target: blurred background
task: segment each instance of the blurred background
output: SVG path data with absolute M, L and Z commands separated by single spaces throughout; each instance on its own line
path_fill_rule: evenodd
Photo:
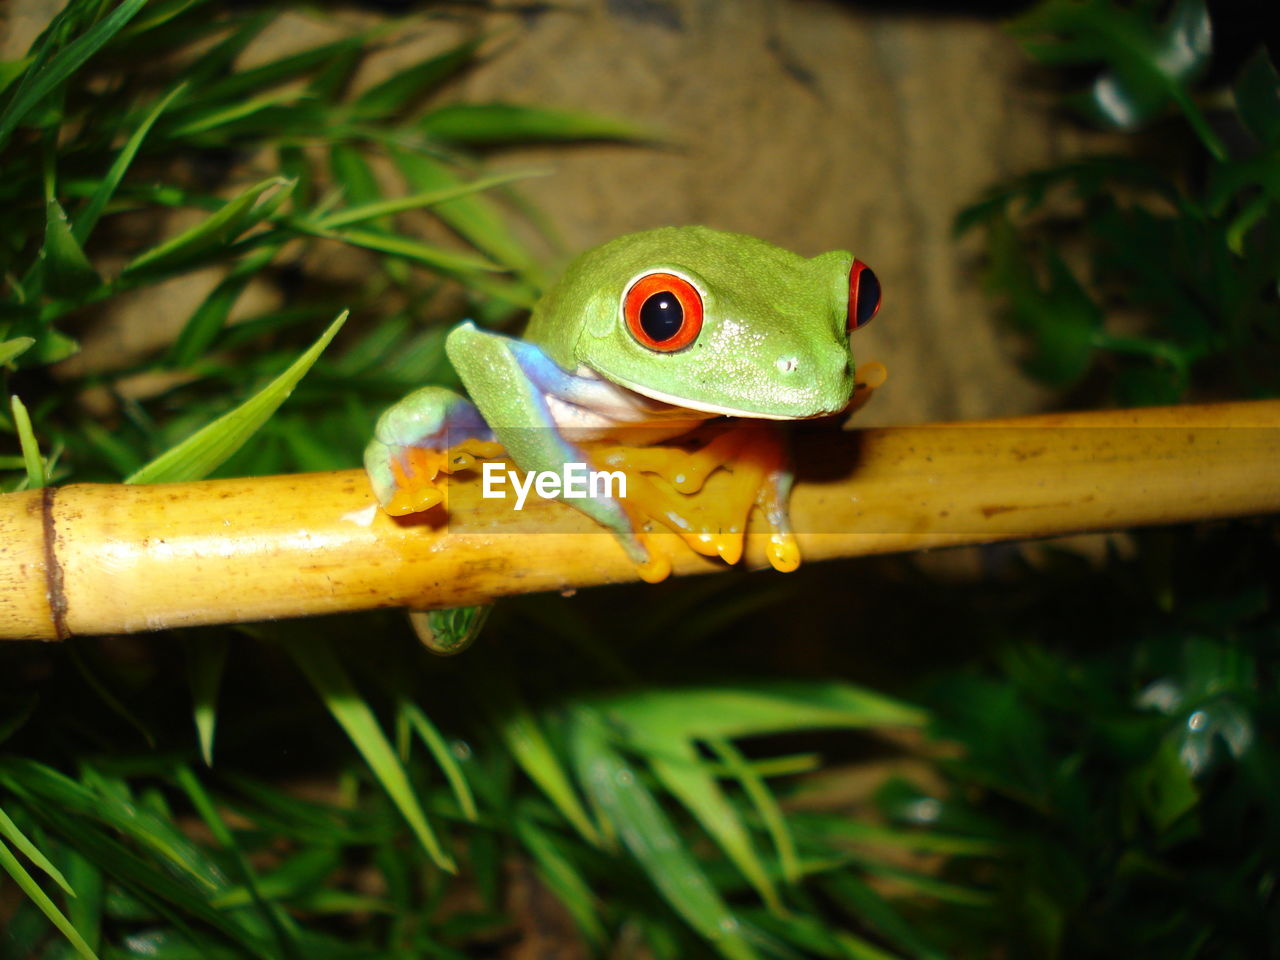
M 378 411 L 422 383 L 457 383 L 442 354 L 444 332 L 463 317 L 516 333 L 538 293 L 572 255 L 624 232 L 685 222 L 750 233 L 807 255 L 847 248 L 878 272 L 885 307 L 854 342 L 857 359 L 885 362 L 890 377 L 856 424 L 916 423 L 1054 410 L 1275 396 L 1280 385 L 1280 87 L 1263 2 L 1052 0 L 1039 4 L 885 4 L 803 0 L 615 0 L 344 4 L 9 0 L 0 10 L 0 355 L 9 401 L 0 415 L 4 490 L 78 481 L 145 482 L 355 467 Z M 821 565 L 502 603 L 476 647 L 454 659 L 429 657 L 397 613 L 0 648 L 0 958 L 63 957 L 1080 957 L 1269 957 L 1280 943 L 1278 528 L 1260 521 Z M 316 339 L 344 308 L 352 314 L 332 341 Z

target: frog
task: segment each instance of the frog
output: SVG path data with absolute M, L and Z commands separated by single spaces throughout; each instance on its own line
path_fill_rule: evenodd
M 882 292 L 876 273 L 846 250 L 835 250 L 807 258 L 754 236 L 691 225 L 656 228 L 620 236 L 576 257 L 534 306 L 523 337 L 516 338 L 463 321 L 448 333 L 444 349 L 468 396 L 434 384 L 416 390 L 381 414 L 363 460 L 377 500 L 386 513 L 398 517 L 434 510 L 445 504 L 445 475 L 475 468 L 480 461 L 506 456 L 522 471 L 552 472 L 582 462 L 620 470 L 630 481 L 625 498 L 613 490 L 566 501 L 614 534 L 645 580 L 657 582 L 671 573 L 671 552 L 660 548 L 660 532 L 674 532 L 699 552 L 738 562 L 748 512 L 760 509 L 770 530 L 767 556 L 772 566 L 785 572 L 800 565 L 787 507 L 793 474 L 778 427 L 785 422 L 835 416 L 852 408 L 857 395 L 878 385 L 874 376 L 859 378 L 850 336 L 879 313 Z M 451 611 L 413 616 L 425 641 L 434 624 L 450 637 L 435 645 L 462 646 L 458 638 L 483 621 L 483 615 Z M 729 512 L 695 501 L 709 476 L 723 467 L 733 475 Z M 711 439 L 690 451 L 681 441 L 710 428 Z

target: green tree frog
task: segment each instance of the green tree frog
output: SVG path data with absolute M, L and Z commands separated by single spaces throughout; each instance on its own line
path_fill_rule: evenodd
M 791 468 L 768 422 L 835 415 L 849 407 L 856 387 L 849 335 L 877 314 L 881 290 L 874 272 L 848 252 L 833 251 L 808 259 L 753 237 L 694 226 L 657 228 L 620 237 L 578 257 L 535 306 L 523 340 L 492 333 L 465 321 L 449 333 L 445 348 L 471 399 L 432 385 L 412 393 L 381 415 L 364 461 L 381 507 L 396 516 L 432 509 L 444 499 L 439 474 L 476 467 L 476 459 L 507 455 L 522 471 L 562 471 L 566 464 L 589 463 L 623 469 L 631 481 L 626 498 L 598 495 L 568 501 L 614 533 L 648 580 L 659 580 L 670 570 L 670 559 L 655 548 L 654 530 L 661 523 L 700 551 L 736 562 L 750 507 L 761 508 L 772 530 L 769 558 L 778 569 L 793 569 L 800 561 L 786 520 Z M 733 474 L 736 493 L 699 506 L 694 495 L 719 466 Z M 737 418 L 696 451 L 661 444 L 685 436 L 714 418 Z

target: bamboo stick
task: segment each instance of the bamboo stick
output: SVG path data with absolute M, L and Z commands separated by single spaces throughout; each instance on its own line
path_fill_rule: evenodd
M 522 513 L 502 501 L 483 499 L 477 477 L 451 480 L 449 514 L 396 521 L 377 510 L 362 472 L 342 472 L 143 486 L 81 484 L 0 496 L 0 638 L 45 640 L 201 624 L 239 622 L 386 607 L 449 607 L 517 593 L 568 589 L 637 579 L 635 569 L 613 538 L 575 509 L 531 496 Z M 793 518 L 804 561 L 1280 512 L 1280 400 L 1244 403 L 1055 415 L 935 426 L 865 429 L 818 437 L 797 447 L 800 476 L 792 498 Z M 677 575 L 714 571 L 725 565 L 682 550 L 674 568 Z M 749 535 L 746 563 L 763 565 L 763 535 Z

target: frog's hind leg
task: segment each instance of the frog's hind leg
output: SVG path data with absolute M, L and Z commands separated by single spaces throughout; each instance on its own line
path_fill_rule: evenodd
M 474 405 L 458 394 L 445 388 L 429 386 L 414 392 L 384 412 L 377 422 L 373 439 L 365 450 L 364 463 L 378 501 L 387 513 L 398 517 L 430 509 L 443 501 L 444 491 L 437 481 L 439 475 L 473 467 L 476 457 L 501 456 L 502 449 Z

